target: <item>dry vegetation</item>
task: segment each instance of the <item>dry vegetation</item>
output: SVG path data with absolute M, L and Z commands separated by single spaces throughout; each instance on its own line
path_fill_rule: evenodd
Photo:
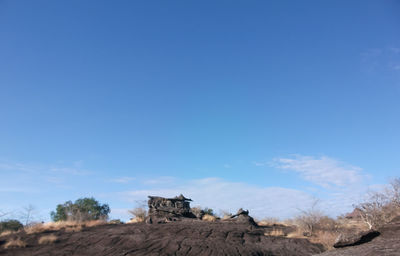
M 0 237 L 5 236 L 6 236 L 17 233 L 17 231 L 5 230 L 7 231 L 2 231 L 4 232 L 0 233 Z
M 259 226 L 270 226 L 279 224 L 280 225 L 284 225 L 284 223 L 281 223 L 278 218 L 268 217 L 270 218 L 265 218 L 260 221 L 256 221 Z
M 82 228 L 87 227 L 91 227 L 105 224 L 108 222 L 101 220 L 94 220 L 92 221 L 81 222 L 67 221 L 51 222 L 38 224 L 27 227 L 24 229 L 27 234 L 40 233 L 46 231 L 55 231 L 63 229 L 67 232 L 74 232 L 81 231 Z
M 57 242 L 58 241 L 58 237 L 56 235 L 52 234 L 50 235 L 46 235 L 39 238 L 38 243 L 41 244 L 52 244 Z
M 133 209 L 128 211 L 128 212 L 132 217 L 128 223 L 137 223 L 144 222 L 146 217 L 147 217 L 147 212 L 145 208 L 143 207 L 137 207 Z
M 202 218 L 203 221 L 214 222 L 218 219 L 214 216 L 207 214 L 205 214 Z
M 8 240 L 4 246 L 5 249 L 12 248 L 21 248 L 26 247 L 26 243 L 19 238 L 14 238 L 16 239 L 10 239 L 9 242 Z
M 361 218 L 364 223 L 368 225 L 369 229 L 377 228 L 383 225 L 388 223 L 395 217 L 400 215 L 400 177 L 392 180 L 388 186 L 381 192 L 369 192 L 367 199 L 363 202 L 355 206 L 359 213 L 359 217 Z

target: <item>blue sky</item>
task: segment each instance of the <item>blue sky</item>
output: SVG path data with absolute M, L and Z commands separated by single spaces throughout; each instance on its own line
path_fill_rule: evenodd
M 231 211 L 243 206 L 256 216 L 290 217 L 310 205 L 314 197 L 321 198 L 321 208 L 332 216 L 348 211 L 367 190 L 383 184 L 400 173 L 400 33 L 400 3 L 395 1 L 98 1 L 4 1 L 0 2 L 0 210 L 17 212 L 26 205 L 33 204 L 38 212 L 38 218 L 47 219 L 57 203 L 92 195 L 101 202 L 110 204 L 113 217 L 127 219 L 126 209 L 131 208 L 149 195 L 172 196 L 182 193 L 194 200 L 193 204 Z

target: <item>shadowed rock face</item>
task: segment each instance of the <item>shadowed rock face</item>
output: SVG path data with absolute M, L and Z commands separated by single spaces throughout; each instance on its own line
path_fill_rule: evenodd
M 86 256 L 100 256 L 107 255 L 112 256 L 187 255 L 199 256 L 206 255 L 242 255 L 295 256 L 309 256 L 322 252 L 322 247 L 303 239 L 286 238 L 282 237 L 264 236 L 273 227 L 256 227 L 238 223 L 215 222 L 211 223 L 195 219 L 186 219 L 182 221 L 155 225 L 151 225 L 143 223 L 106 225 L 88 228 L 84 228 L 81 232 L 68 233 L 63 230 L 38 234 L 27 235 L 23 234 L 0 237 L 0 243 L 14 237 L 18 236 L 28 244 L 26 248 L 5 249 L 0 246 L 0 255 L 27 256 L 59 256 L 63 255 Z M 58 239 L 58 243 L 47 245 L 39 245 L 38 240 L 42 235 L 54 234 Z
M 373 230 L 367 230 L 369 231 L 365 231 L 354 234 L 341 234 L 337 239 L 334 245 L 335 248 L 339 248 L 349 246 L 353 246 L 358 245 L 369 242 L 376 237 L 380 235 L 381 234 L 377 231 Z

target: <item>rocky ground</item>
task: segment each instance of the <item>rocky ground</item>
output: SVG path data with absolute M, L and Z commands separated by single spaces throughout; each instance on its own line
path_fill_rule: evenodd
M 273 227 L 256 227 L 245 224 L 197 221 L 183 222 L 179 221 L 165 224 L 143 224 L 145 223 L 105 225 L 87 228 L 77 232 L 67 232 L 63 229 L 56 231 L 49 231 L 28 235 L 24 233 L 14 234 L 8 236 L 0 237 L 0 255 L 48 256 L 75 255 L 95 256 L 110 255 L 116 256 L 123 255 L 216 255 L 262 255 L 303 256 L 321 253 L 323 249 L 321 245 L 313 244 L 306 239 L 302 239 L 268 236 L 264 235 L 270 231 Z M 18 237 L 28 245 L 24 248 L 4 249 L 5 242 L 13 238 Z M 40 237 L 54 233 L 58 240 L 54 243 L 45 245 L 38 243 Z
M 380 235 L 365 243 L 357 245 L 344 247 L 330 251 L 320 254 L 320 256 L 358 256 L 356 255 L 365 256 L 400 256 L 400 217 L 398 217 L 390 223 L 378 229 Z
M 99 256 L 108 255 L 116 256 L 123 255 L 255 255 L 305 256 L 309 255 L 332 256 L 400 256 L 400 218 L 396 218 L 390 224 L 378 229 L 379 235 L 370 240 L 365 241 L 361 244 L 347 246 L 324 252 L 321 245 L 311 243 L 305 239 L 280 237 L 266 235 L 278 227 L 257 227 L 246 223 L 224 222 L 207 222 L 198 220 L 173 222 L 161 224 L 147 224 L 143 223 L 129 224 L 109 224 L 84 228 L 78 231 L 74 231 L 62 229 L 54 231 L 45 231 L 40 233 L 28 234 L 21 232 L 0 237 L 0 255 L 30 256 L 93 255 Z M 25 248 L 4 248 L 5 242 L 18 238 L 27 244 Z M 40 237 L 54 235 L 58 240 L 47 244 L 39 244 Z M 281 230 L 286 233 L 292 230 Z

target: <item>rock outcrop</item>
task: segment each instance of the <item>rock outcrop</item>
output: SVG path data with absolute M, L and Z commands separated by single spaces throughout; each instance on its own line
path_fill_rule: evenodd
M 340 234 L 336 240 L 334 245 L 332 245 L 336 248 L 339 248 L 349 246 L 359 245 L 370 241 L 381 234 L 377 231 L 373 230 L 367 230 L 369 231 L 364 231 L 353 234 Z
M 191 199 L 186 198 L 182 195 L 172 198 L 166 198 L 153 196 L 149 196 L 148 205 L 149 209 L 148 213 L 148 217 L 146 219 L 146 223 L 163 223 L 178 220 L 182 218 L 196 218 L 196 216 L 191 212 L 190 207 L 190 203 Z
M 244 224 L 248 224 L 253 226 L 257 226 L 257 224 L 251 216 L 249 216 L 249 211 L 247 210 L 243 210 L 241 207 L 236 214 L 231 216 L 230 217 L 230 218 L 223 220 L 226 221 L 232 221 L 238 223 Z

